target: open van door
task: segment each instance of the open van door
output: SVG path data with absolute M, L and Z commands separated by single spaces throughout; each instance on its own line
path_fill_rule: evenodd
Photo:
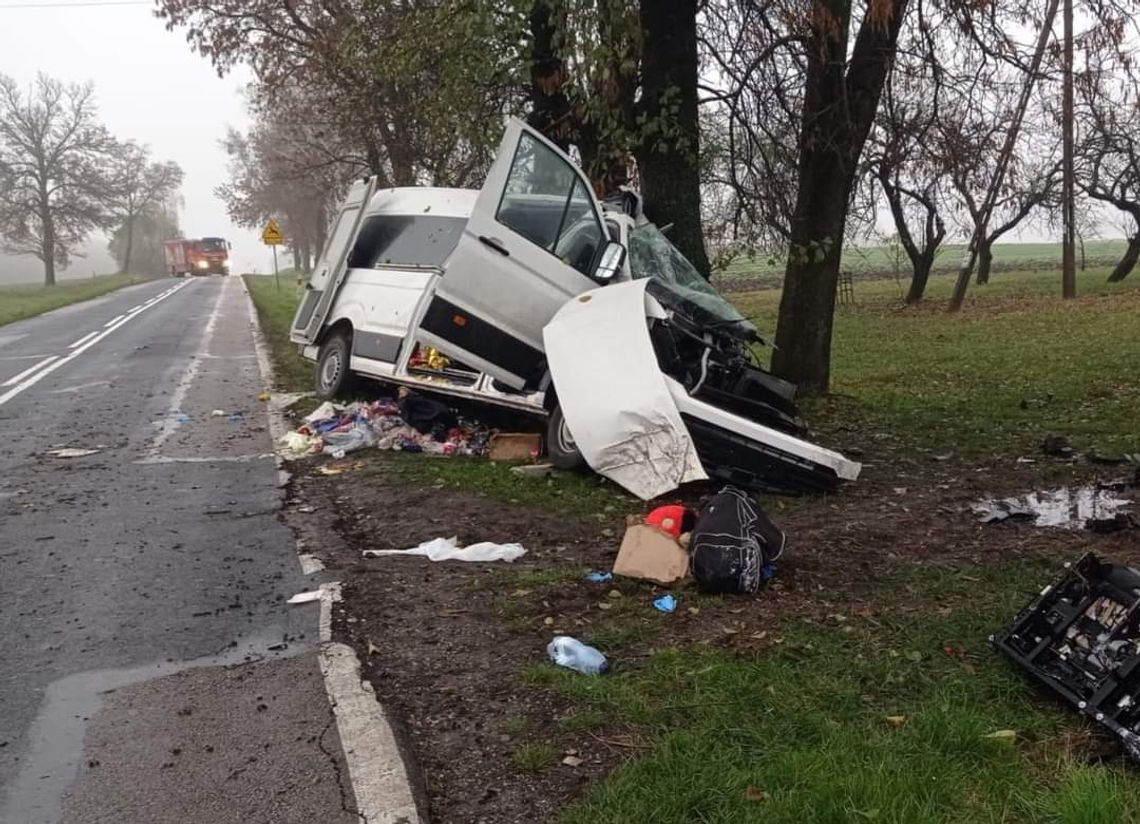
M 377 179 L 373 177 L 353 184 L 342 204 L 324 249 L 305 288 L 305 293 L 293 321 L 290 338 L 295 343 L 310 344 L 317 338 L 347 271 L 347 259 L 366 208 L 377 185 Z
M 512 119 L 470 217 L 423 316 L 417 337 L 427 343 L 517 389 L 536 388 L 545 371 L 542 329 L 566 301 L 598 285 L 614 274 L 612 266 L 616 250 L 611 248 L 601 208 L 585 175 L 561 150 L 518 119 Z M 601 267 L 604 256 L 611 266 Z

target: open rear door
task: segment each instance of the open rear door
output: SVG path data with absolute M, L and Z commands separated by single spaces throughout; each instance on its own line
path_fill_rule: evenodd
M 542 329 L 568 300 L 600 284 L 591 277 L 609 238 L 598 203 L 587 178 L 568 156 L 523 122 L 514 118 L 508 125 L 498 153 L 454 252 L 449 258 L 421 322 L 419 339 L 517 389 L 537 387 L 546 369 Z
M 376 188 L 377 180 L 373 177 L 367 180 L 354 183 L 345 197 L 322 254 L 305 288 L 305 293 L 294 318 L 290 337 L 293 342 L 301 344 L 310 344 L 317 338 L 347 271 L 347 259 L 368 203 Z

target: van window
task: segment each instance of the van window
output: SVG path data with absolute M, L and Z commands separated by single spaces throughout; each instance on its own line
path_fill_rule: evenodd
M 375 215 L 365 220 L 358 234 L 349 261 L 349 268 L 372 268 L 385 265 L 440 265 L 454 249 L 467 221 L 463 218 L 425 215 Z
M 497 220 L 584 274 L 591 273 L 593 260 L 601 245 L 603 231 L 594 210 L 592 195 L 568 161 L 525 132 L 520 139 L 496 215 Z

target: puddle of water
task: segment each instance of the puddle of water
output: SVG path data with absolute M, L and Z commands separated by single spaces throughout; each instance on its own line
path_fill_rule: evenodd
M 984 498 L 972 504 L 971 508 L 983 523 L 997 523 L 1008 521 L 1031 523 L 1035 526 L 1071 529 L 1083 529 L 1088 519 L 1110 519 L 1131 509 L 1135 501 L 1120 496 L 1118 488 L 1113 485 L 1093 485 L 1073 488 L 1065 487 L 1050 491 L 1033 492 L 1023 496 L 1000 498 Z

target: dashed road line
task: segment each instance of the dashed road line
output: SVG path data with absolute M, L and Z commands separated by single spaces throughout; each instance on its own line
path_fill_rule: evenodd
M 91 332 L 77 340 L 68 346 L 69 349 L 73 349 L 82 345 L 98 334 L 98 330 Z
M 45 358 L 31 367 L 17 374 L 0 385 L 5 386 L 12 386 L 19 383 L 33 374 L 59 358 L 57 354 Z
M 0 395 L 0 407 L 61 367 L 82 355 L 82 354 L 134 318 L 146 311 L 149 307 L 144 307 L 132 314 L 121 315 L 106 325 L 102 331 L 88 341 L 70 351 L 67 355 L 47 365 L 24 378 L 5 393 Z M 186 284 L 182 284 L 170 290 L 164 295 L 164 299 L 174 294 Z M 10 381 L 3 385 L 9 385 Z
M 105 324 L 104 328 L 110 327 L 122 320 L 126 316 L 121 314 L 112 319 Z

